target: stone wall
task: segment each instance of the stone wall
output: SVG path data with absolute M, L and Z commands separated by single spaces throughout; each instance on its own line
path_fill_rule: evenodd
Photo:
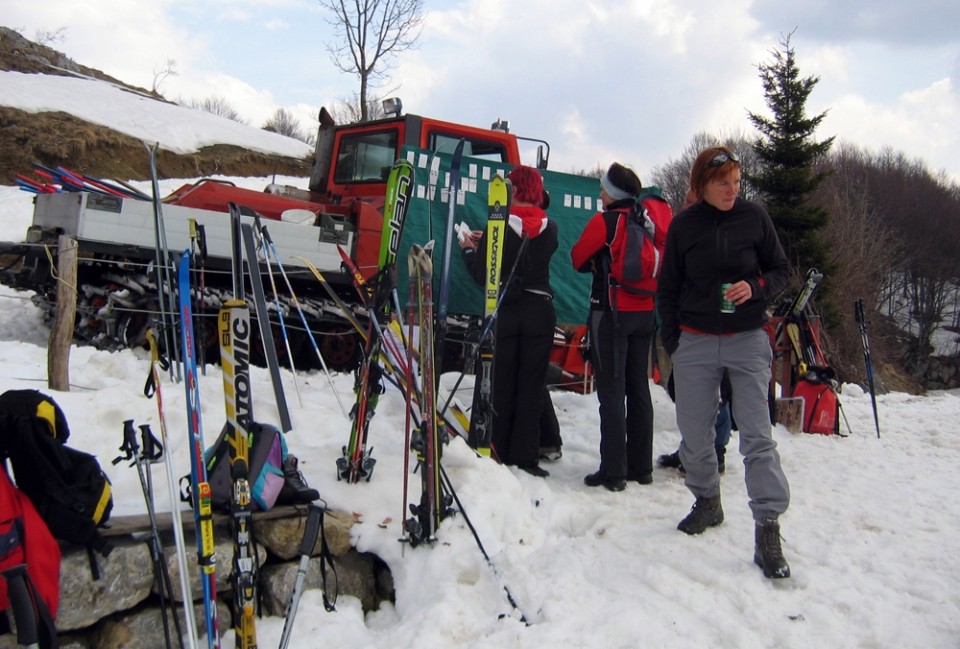
M 86 550 L 74 548 L 64 549 L 61 566 L 60 601 L 56 622 L 62 649 L 150 649 L 166 647 L 160 600 L 154 578 L 148 532 L 141 531 L 109 538 L 114 547 L 107 557 L 98 557 L 101 579 L 94 580 Z M 253 527 L 260 559 L 260 592 L 263 615 L 283 615 L 292 590 L 299 563 L 298 549 L 302 539 L 307 509 L 300 508 L 281 518 L 255 519 Z M 364 611 L 376 610 L 382 600 L 394 601 L 392 577 L 383 561 L 371 554 L 357 552 L 350 543 L 350 531 L 355 519 L 348 513 L 327 511 L 324 518 L 324 531 L 337 574 L 328 573 L 328 594 L 337 585 L 339 595 L 351 595 L 360 599 Z M 231 628 L 229 571 L 234 549 L 222 518 L 215 529 L 217 568 L 218 613 L 222 632 Z M 185 525 L 186 544 L 195 614 L 200 629 L 204 618 L 199 572 L 196 568 L 196 542 L 191 525 Z M 183 629 L 178 561 L 172 536 L 168 529 L 161 533 L 165 561 L 171 580 L 180 625 Z M 313 550 L 304 583 L 304 590 L 321 587 L 320 542 L 319 538 Z M 16 648 L 15 635 L 0 636 L 0 649 Z M 168 622 L 170 632 L 174 633 L 174 623 L 171 618 Z M 180 646 L 173 635 L 172 646 Z

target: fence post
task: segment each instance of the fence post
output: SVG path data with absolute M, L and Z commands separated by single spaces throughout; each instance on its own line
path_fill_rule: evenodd
M 48 345 L 48 387 L 53 390 L 69 392 L 69 355 L 74 333 L 77 296 L 77 241 L 68 235 L 61 235 L 58 241 L 57 274 L 56 311 Z

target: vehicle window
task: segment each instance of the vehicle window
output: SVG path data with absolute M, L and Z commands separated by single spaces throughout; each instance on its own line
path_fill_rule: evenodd
M 480 158 L 486 160 L 504 163 L 508 161 L 505 147 L 502 143 L 467 138 L 464 147 L 464 155 L 468 157 Z M 462 136 L 455 136 L 433 133 L 430 137 L 430 150 L 445 153 L 452 154 Z
M 397 155 L 397 131 L 392 129 L 385 131 L 374 131 L 344 135 L 340 140 L 334 176 L 335 183 L 383 182 L 387 180 L 392 165 Z

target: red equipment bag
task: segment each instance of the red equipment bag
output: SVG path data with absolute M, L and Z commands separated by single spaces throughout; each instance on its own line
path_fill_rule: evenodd
M 26 586 L 35 619 L 39 627 L 40 646 L 51 646 L 57 637 L 53 623 L 58 608 L 61 551 L 58 544 L 37 512 L 32 502 L 11 482 L 4 465 L 0 464 L 0 575 L 9 569 L 26 564 Z M 6 578 L 0 576 L 0 613 L 11 607 L 10 595 Z M 5 617 L 0 622 L 0 631 L 9 630 L 8 622 Z
M 805 379 L 797 380 L 792 396 L 802 398 L 804 402 L 802 426 L 803 432 L 817 434 L 831 435 L 839 433 L 839 403 L 836 395 L 828 384 L 816 382 Z

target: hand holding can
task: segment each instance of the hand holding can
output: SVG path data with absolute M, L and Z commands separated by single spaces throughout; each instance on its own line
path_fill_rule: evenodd
M 720 313 L 734 313 L 736 310 L 736 304 L 728 299 L 727 300 L 726 294 L 727 290 L 733 285 L 730 283 L 722 283 L 720 289 L 721 304 L 720 309 Z

